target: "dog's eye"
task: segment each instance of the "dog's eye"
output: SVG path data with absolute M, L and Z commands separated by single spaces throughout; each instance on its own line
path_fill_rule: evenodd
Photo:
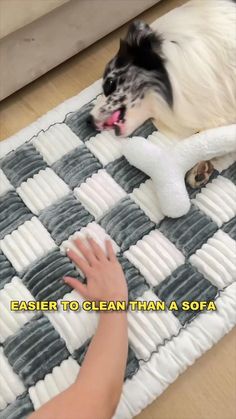
M 117 83 L 115 79 L 109 78 L 105 81 L 105 82 L 103 86 L 103 88 L 105 96 L 107 96 L 113 93 L 116 89 Z

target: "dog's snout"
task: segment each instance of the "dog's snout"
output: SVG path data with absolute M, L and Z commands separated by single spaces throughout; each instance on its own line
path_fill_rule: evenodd
M 97 129 L 96 125 L 95 120 L 92 114 L 89 114 L 88 118 L 87 119 L 87 125 L 94 129 Z

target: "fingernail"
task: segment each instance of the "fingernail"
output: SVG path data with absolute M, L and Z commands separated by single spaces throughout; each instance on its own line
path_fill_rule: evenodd
M 72 250 L 69 248 L 68 248 L 66 249 L 66 253 L 68 253 Z

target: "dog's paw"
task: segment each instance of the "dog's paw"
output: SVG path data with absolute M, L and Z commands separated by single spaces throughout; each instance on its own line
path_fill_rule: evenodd
M 188 173 L 187 171 L 186 179 L 187 183 L 194 189 L 203 187 L 209 180 L 214 170 L 214 167 L 211 161 L 203 161 L 195 165 Z

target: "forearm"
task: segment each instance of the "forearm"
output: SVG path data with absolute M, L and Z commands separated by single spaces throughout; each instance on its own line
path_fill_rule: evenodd
M 127 358 L 128 347 L 127 312 L 106 312 L 100 314 L 99 324 L 95 335 L 89 347 L 85 358 L 81 368 L 77 382 L 79 386 L 87 387 L 91 396 L 96 398 L 95 403 L 100 403 L 101 407 L 106 406 L 113 410 L 119 400 L 122 389 Z
M 127 313 L 122 311 L 120 312 L 101 312 L 96 332 L 90 344 L 76 380 L 69 388 L 56 396 L 31 415 L 29 419 L 64 419 L 66 413 L 69 419 L 111 419 L 118 403 L 121 394 L 125 371 L 128 349 L 128 336 Z M 67 253 L 87 277 L 87 285 L 71 277 L 64 277 L 65 282 L 78 291 L 83 297 L 92 301 L 127 301 L 128 295 L 127 283 L 121 267 L 116 257 L 110 241 L 106 242 L 107 255 L 92 238 L 88 238 L 90 250 L 78 238 L 74 243 L 84 258 L 69 249 Z

